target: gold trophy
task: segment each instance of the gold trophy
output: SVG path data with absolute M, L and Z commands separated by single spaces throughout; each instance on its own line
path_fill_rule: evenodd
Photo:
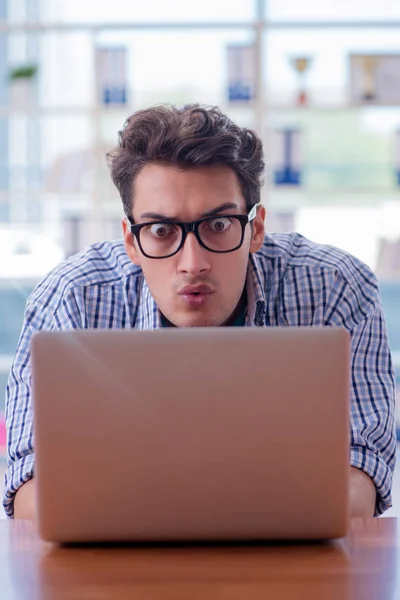
M 359 58 L 360 64 L 362 70 L 363 78 L 363 89 L 361 98 L 362 100 L 370 102 L 376 99 L 376 81 L 375 77 L 376 73 L 376 69 L 378 64 L 378 57 L 373 55 L 366 55 Z
M 296 100 L 296 104 L 300 106 L 304 106 L 308 104 L 309 98 L 306 90 L 305 81 L 307 71 L 308 71 L 312 61 L 312 57 L 301 56 L 303 57 L 290 57 L 290 63 L 297 73 L 298 73 L 299 87 Z

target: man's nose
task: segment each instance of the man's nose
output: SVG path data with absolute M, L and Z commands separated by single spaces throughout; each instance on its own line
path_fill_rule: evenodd
M 209 271 L 211 266 L 210 263 L 210 257 L 211 253 L 201 246 L 193 232 L 188 233 L 184 244 L 178 255 L 179 256 L 178 269 L 179 271 L 191 274 L 205 273 Z

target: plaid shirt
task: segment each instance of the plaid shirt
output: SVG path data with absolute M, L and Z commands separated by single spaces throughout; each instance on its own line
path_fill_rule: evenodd
M 246 326 L 343 326 L 351 332 L 352 345 L 351 444 L 350 464 L 365 471 L 374 481 L 377 491 L 376 516 L 391 506 L 391 489 L 396 450 L 395 429 L 395 382 L 385 323 L 375 277 L 368 267 L 355 258 L 336 248 L 315 244 L 296 234 L 268 234 L 260 251 L 250 256 L 247 279 L 247 297 Z M 6 415 L 8 456 L 3 503 L 7 515 L 12 518 L 14 495 L 22 484 L 32 478 L 34 467 L 33 423 L 31 388 L 30 343 L 32 334 L 39 330 L 66 330 L 82 328 L 125 328 L 154 329 L 162 326 L 160 314 L 140 269 L 129 260 L 121 241 L 98 243 L 65 261 L 44 278 L 28 298 L 22 331 L 9 377 L 6 398 Z

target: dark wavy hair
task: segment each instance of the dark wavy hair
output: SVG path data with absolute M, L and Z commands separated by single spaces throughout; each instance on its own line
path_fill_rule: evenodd
M 133 196 L 133 186 L 135 178 L 146 164 L 153 163 L 175 166 L 184 169 L 194 168 L 200 166 L 223 165 L 230 167 L 237 175 L 248 210 L 260 200 L 260 191 L 264 169 L 263 151 L 261 140 L 252 130 L 239 127 L 216 107 L 207 107 L 195 104 L 179 108 L 169 105 L 162 105 L 139 111 L 128 118 L 119 134 L 117 147 L 106 155 L 112 179 L 122 199 L 124 211 L 127 216 L 131 215 Z

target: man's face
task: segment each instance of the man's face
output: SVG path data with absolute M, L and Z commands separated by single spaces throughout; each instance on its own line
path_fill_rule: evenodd
M 151 260 L 142 254 L 136 240 L 133 240 L 127 223 L 123 220 L 125 248 L 130 259 L 141 267 L 150 290 L 161 312 L 174 325 L 180 327 L 218 326 L 227 322 L 237 306 L 245 285 L 249 252 L 256 252 L 263 244 L 265 210 L 261 206 L 251 228 L 247 223 L 242 246 L 236 251 L 223 254 L 213 253 L 202 247 L 192 233 L 188 233 L 185 243 L 178 253 L 168 258 Z M 211 166 L 180 170 L 174 167 L 150 164 L 145 166 L 135 180 L 133 209 L 132 214 L 135 224 L 161 221 L 160 217 L 152 218 L 149 213 L 182 222 L 190 222 L 200 219 L 211 211 L 228 204 L 218 215 L 247 213 L 244 199 L 235 173 L 229 167 Z

